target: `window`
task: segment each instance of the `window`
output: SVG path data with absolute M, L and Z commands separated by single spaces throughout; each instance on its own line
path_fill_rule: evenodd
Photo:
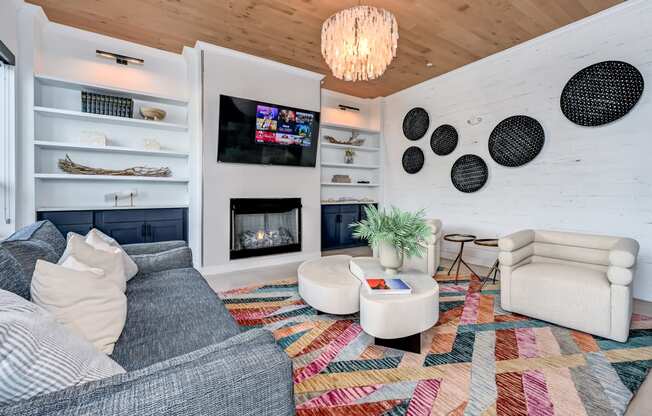
M 0 214 L 0 239 L 12 233 L 14 229 L 15 191 L 15 105 L 16 101 L 15 94 L 15 81 L 14 66 L 8 65 L 0 61 L 0 209 L 2 210 Z

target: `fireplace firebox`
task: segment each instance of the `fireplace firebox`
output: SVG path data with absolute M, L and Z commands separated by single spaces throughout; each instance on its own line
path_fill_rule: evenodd
M 301 198 L 280 198 L 272 199 L 250 198 L 231 199 L 230 260 L 251 257 L 301 251 Z

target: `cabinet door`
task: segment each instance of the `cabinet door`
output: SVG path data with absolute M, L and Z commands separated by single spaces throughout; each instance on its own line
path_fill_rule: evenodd
M 326 250 L 340 246 L 339 221 L 338 223 L 339 215 L 339 207 L 335 206 L 326 206 L 322 208 L 322 219 L 321 223 L 322 233 L 322 250 Z
M 349 226 L 359 220 L 359 212 L 358 205 L 343 205 L 341 210 L 339 226 L 340 232 L 340 246 L 350 246 L 355 245 L 360 243 L 360 240 L 353 237 L 353 229 Z
M 72 232 L 84 235 L 93 228 L 93 211 L 57 211 L 55 212 L 40 212 L 36 215 L 38 220 L 48 220 L 52 222 L 65 237 L 68 232 Z
M 99 230 L 113 238 L 120 244 L 127 244 L 142 243 L 146 242 L 145 237 L 145 222 L 141 221 L 139 222 L 107 223 L 103 224 L 96 224 L 96 226 Z
M 146 238 L 146 242 L 156 242 L 176 240 L 184 240 L 183 220 L 159 220 L 157 221 L 148 221 L 146 224 L 146 229 L 147 233 Z

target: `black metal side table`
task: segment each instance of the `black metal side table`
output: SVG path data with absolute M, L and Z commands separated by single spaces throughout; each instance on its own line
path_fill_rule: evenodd
M 498 257 L 489 271 L 486 277 L 482 279 L 482 287 L 486 283 L 493 274 L 493 284 L 495 284 L 497 275 L 499 271 L 499 260 Z M 473 241 L 477 246 L 491 247 L 498 247 L 498 239 L 477 239 Z
M 463 234 L 448 234 L 443 237 L 445 241 L 460 243 L 460 248 L 459 252 L 457 256 L 453 262 L 447 274 L 448 276 L 457 262 L 457 267 L 455 279 L 456 283 L 458 280 L 459 272 L 461 264 L 464 264 L 467 269 L 474 275 L 480 279 L 480 277 L 462 258 L 463 254 L 464 244 L 466 243 L 473 242 L 477 237 L 473 235 Z

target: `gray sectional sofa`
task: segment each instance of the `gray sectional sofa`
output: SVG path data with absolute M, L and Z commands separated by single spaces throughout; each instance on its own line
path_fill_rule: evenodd
M 257 415 L 281 416 L 295 414 L 294 406 L 291 362 L 268 331 L 258 329 L 242 332 L 223 304 L 192 264 L 191 252 L 184 242 L 127 245 L 123 247 L 139 266 L 139 272 L 127 285 L 128 310 L 126 324 L 111 357 L 125 369 L 126 373 L 1 407 L 0 415 L 129 415 L 177 415 L 181 416 L 208 415 L 238 416 Z M 0 244 L 0 289 L 8 290 L 28 299 L 30 282 L 35 263 L 38 257 L 55 263 L 62 254 L 66 244 L 65 239 L 52 223 L 45 221 L 25 227 Z

